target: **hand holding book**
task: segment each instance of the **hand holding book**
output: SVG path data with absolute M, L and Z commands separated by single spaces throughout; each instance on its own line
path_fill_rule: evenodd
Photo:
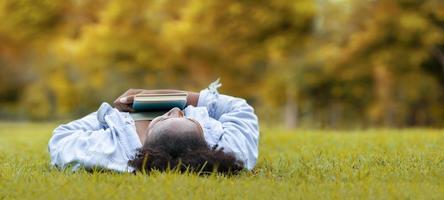
M 134 89 L 130 89 L 116 99 L 113 104 L 119 111 L 126 112 L 132 112 L 152 110 L 156 110 L 171 109 L 172 106 L 181 108 L 182 109 L 188 105 L 192 105 L 196 106 L 199 98 L 199 93 L 177 90 L 154 90 Z

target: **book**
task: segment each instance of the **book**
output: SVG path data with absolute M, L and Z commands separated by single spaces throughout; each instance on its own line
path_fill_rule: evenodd
M 153 119 L 166 113 L 168 111 L 147 111 L 143 112 L 133 112 L 129 113 L 133 119 L 134 121 L 149 120 L 153 120 Z
M 177 107 L 181 109 L 184 109 L 186 105 L 187 101 L 187 93 L 168 93 L 166 94 L 139 94 L 135 96 L 132 107 L 136 112 L 146 112 L 163 111 L 167 111 L 175 107 Z

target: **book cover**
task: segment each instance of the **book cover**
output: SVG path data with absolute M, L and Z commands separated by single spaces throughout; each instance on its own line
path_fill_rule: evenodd
M 169 110 L 175 107 L 177 107 L 181 109 L 185 108 L 187 101 L 187 93 L 172 93 L 167 94 L 144 94 L 136 95 L 134 99 L 134 101 L 132 107 L 136 112 L 155 111 L 160 111 Z

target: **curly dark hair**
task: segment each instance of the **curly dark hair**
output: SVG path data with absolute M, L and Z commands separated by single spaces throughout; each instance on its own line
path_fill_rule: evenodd
M 138 171 L 149 173 L 153 170 L 164 171 L 171 169 L 181 172 L 194 172 L 203 175 L 215 172 L 229 175 L 238 174 L 243 168 L 243 163 L 235 158 L 235 156 L 231 153 L 226 153 L 221 149 L 217 150 L 209 148 L 205 140 L 201 137 L 196 136 L 196 134 L 160 134 L 154 141 L 145 142 L 144 146 L 138 150 L 136 157 L 128 162 L 129 166 L 133 167 Z

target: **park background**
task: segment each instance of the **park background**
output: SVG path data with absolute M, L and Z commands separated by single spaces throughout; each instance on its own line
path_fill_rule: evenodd
M 0 0 L 0 199 L 270 199 L 444 199 L 444 0 L 152 0 Z M 260 120 L 259 158 L 255 168 L 235 176 L 213 174 L 203 177 L 195 174 L 167 172 L 126 174 L 103 172 L 56 170 L 50 164 L 47 145 L 53 131 L 57 126 L 95 111 L 102 102 L 111 102 L 129 88 L 173 88 L 199 91 L 220 77 L 223 86 L 219 89 L 223 93 L 246 98 L 255 108 Z
M 20 121 L 48 121 L 77 118 L 96 110 L 102 101 L 111 102 L 128 88 L 143 88 L 147 89 L 172 88 L 199 91 L 220 76 L 223 86 L 220 92 L 245 98 L 254 106 L 263 124 L 282 125 L 289 127 L 328 128 L 409 127 L 414 126 L 442 128 L 444 124 L 444 1 L 440 0 L 275 0 L 271 1 L 253 0 L 205 0 L 158 0 L 154 1 L 128 0 L 67 0 L 63 1 L 47 0 L 1 0 L 0 8 L 0 119 Z

